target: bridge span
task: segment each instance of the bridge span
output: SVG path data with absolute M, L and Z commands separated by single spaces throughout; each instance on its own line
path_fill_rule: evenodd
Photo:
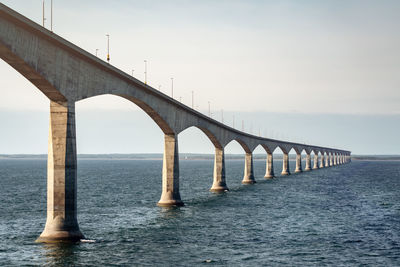
M 75 103 L 86 98 L 107 94 L 123 97 L 138 106 L 150 116 L 163 132 L 165 137 L 162 176 L 162 192 L 158 206 L 183 206 L 179 191 L 179 173 L 178 134 L 193 125 L 206 134 L 215 147 L 215 155 L 213 181 L 210 191 L 221 192 L 229 190 L 225 179 L 225 164 L 224 147 L 233 140 L 237 141 L 245 152 L 245 160 L 243 184 L 255 184 L 253 169 L 253 150 L 260 145 L 264 148 L 267 154 L 265 179 L 275 177 L 273 166 L 273 151 L 279 147 L 283 153 L 283 166 L 281 175 L 290 175 L 289 166 L 289 152 L 293 149 L 296 153 L 296 173 L 303 172 L 301 153 L 306 152 L 306 163 L 304 171 L 349 163 L 351 151 L 264 138 L 245 133 L 219 122 L 183 104 L 112 66 L 0 3 L 0 57 L 39 89 L 50 101 L 50 118 L 48 152 L 47 189 L 47 218 L 45 228 L 37 241 L 42 242 L 78 241 L 84 237 L 79 228 L 77 218 L 77 157 L 76 146 Z M 310 165 L 313 152 L 314 164 Z

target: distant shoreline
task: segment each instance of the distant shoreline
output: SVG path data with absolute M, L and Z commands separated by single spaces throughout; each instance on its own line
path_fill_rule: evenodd
M 148 154 L 78 154 L 78 160 L 163 160 L 163 154 L 154 153 Z M 352 161 L 400 161 L 400 155 L 356 155 L 352 156 Z M 46 160 L 47 158 L 47 154 L 0 154 L 0 160 L 16 160 L 20 159 L 29 160 L 41 159 Z M 203 154 L 181 153 L 179 158 L 182 160 L 213 160 L 215 155 L 211 154 Z M 244 154 L 226 154 L 225 157 L 226 160 L 241 160 L 244 158 Z M 266 154 L 254 154 L 254 161 L 263 160 L 263 162 L 266 158 Z M 282 159 L 282 154 L 274 155 L 274 159 Z M 295 155 L 291 154 L 290 159 L 295 159 Z

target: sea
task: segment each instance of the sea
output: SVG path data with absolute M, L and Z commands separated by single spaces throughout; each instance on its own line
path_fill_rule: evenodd
M 0 167 L 0 266 L 400 266 L 400 161 L 354 161 L 349 164 L 280 177 L 281 161 L 275 160 L 276 179 L 264 180 L 265 161 L 260 160 L 254 161 L 254 171 L 257 183 L 253 185 L 241 185 L 245 160 L 226 160 L 226 179 L 230 191 L 219 195 L 208 191 L 212 184 L 213 160 L 180 160 L 180 194 L 186 206 L 178 208 L 163 208 L 156 206 L 161 194 L 161 160 L 123 160 L 79 159 L 78 164 L 78 222 L 86 240 L 76 244 L 39 244 L 34 242 L 43 230 L 46 219 L 46 159 L 1 159 Z M 294 173 L 294 161 L 290 167 Z

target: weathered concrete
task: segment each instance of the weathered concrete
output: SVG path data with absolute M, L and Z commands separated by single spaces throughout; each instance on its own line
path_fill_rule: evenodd
M 337 164 L 337 156 L 335 152 L 333 155 L 333 165 L 336 166 Z
M 318 153 L 316 151 L 314 155 L 314 160 L 313 169 L 319 169 L 318 161 L 319 161 Z
M 325 167 L 325 154 L 323 153 L 321 155 L 320 162 L 320 166 L 318 167 L 323 168 Z
M 298 153 L 296 155 L 296 164 L 295 173 L 301 173 L 303 171 L 302 168 L 301 155 L 302 154 Z
M 84 237 L 79 228 L 77 218 L 77 165 L 76 142 L 75 113 L 74 103 L 57 103 L 52 101 L 50 105 L 50 117 L 47 176 L 47 218 L 45 227 L 37 242 L 74 242 L 78 241 Z
M 328 153 L 327 153 L 324 159 L 325 159 L 325 163 L 324 161 L 325 164 L 325 167 L 329 167 L 329 158 Z
M 245 158 L 244 177 L 243 176 L 242 184 L 252 184 L 256 183 L 254 176 L 253 159 L 252 153 L 246 153 Z
M 289 154 L 287 153 L 283 153 L 283 162 L 281 175 L 285 176 L 286 175 L 290 175 L 289 164 Z
M 329 155 L 329 166 L 333 166 L 333 156 L 331 152 Z
M 264 177 L 267 179 L 270 179 L 275 177 L 274 173 L 273 158 L 273 154 L 268 152 L 267 153 L 266 169 L 266 173 Z
M 159 202 L 158 203 L 159 206 L 167 207 L 170 206 L 184 206 L 180 196 L 179 187 L 179 161 L 178 144 L 178 140 L 177 136 L 173 135 L 167 135 L 166 133 L 164 140 L 164 154 L 163 158 L 162 181 L 162 194 Z
M 311 168 L 311 155 L 312 154 L 308 153 L 306 155 L 306 162 L 305 171 L 309 171 L 313 170 Z
M 229 190 L 226 184 L 225 175 L 225 162 L 224 149 L 222 148 L 215 148 L 214 170 L 213 179 L 213 183 L 211 188 L 210 191 L 215 192 L 224 192 Z

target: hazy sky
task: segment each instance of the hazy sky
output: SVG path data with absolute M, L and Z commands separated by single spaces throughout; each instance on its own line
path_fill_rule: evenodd
M 400 148 L 393 149 L 393 141 L 399 148 L 399 143 L 394 135 L 400 131 L 400 1 L 350 1 L 237 1 L 233 0 L 177 1 L 105 1 L 101 0 L 67 1 L 54 0 L 54 32 L 94 54 L 99 48 L 99 57 L 106 58 L 106 34 L 111 34 L 111 63 L 130 74 L 134 68 L 134 77 L 144 80 L 144 60 L 148 60 L 148 78 L 150 85 L 170 94 L 170 77 L 174 77 L 175 96 L 190 105 L 191 91 L 195 93 L 195 106 L 205 111 L 210 100 L 214 115 L 219 118 L 221 108 L 230 114 L 234 114 L 238 124 L 244 119 L 249 132 L 251 124 L 254 132 L 261 131 L 263 135 L 307 142 L 338 146 L 362 153 L 375 153 L 373 146 L 389 148 L 378 153 L 400 153 Z M 17 114 L 22 111 L 48 111 L 48 101 L 42 94 L 2 60 L 0 66 L 0 110 L 9 116 L 0 116 L 0 123 L 6 125 L 16 118 L 21 118 L 21 122 L 29 119 L 32 112 L 26 112 L 26 117 Z M 77 103 L 77 109 L 83 117 L 93 114 L 93 110 L 117 110 L 122 115 L 139 109 L 132 104 L 116 97 L 99 97 Z M 41 23 L 42 11 L 42 0 L 7 0 L 0 1 L 36 22 Z M 321 132 L 312 132 L 303 127 L 293 125 L 294 118 L 301 123 L 303 117 L 305 126 L 308 118 L 321 118 Z M 83 153 L 120 152 L 110 149 L 87 146 L 87 142 L 79 141 L 78 150 Z M 361 139 L 348 142 L 345 132 L 362 137 L 366 130 L 370 137 L 364 147 Z M 0 143 L 0 153 L 17 153 L 10 143 Z M 46 152 L 47 147 L 35 148 L 27 140 L 25 152 Z M 50 0 L 46 2 L 47 26 L 50 22 Z M 84 137 L 90 131 L 90 127 L 82 126 L 80 131 Z M 141 149 L 132 153 L 151 152 Z M 347 128 L 343 129 L 342 121 L 346 121 Z M 160 131 L 160 140 L 162 152 L 162 136 Z M 34 130 L 28 127 L 25 133 Z

